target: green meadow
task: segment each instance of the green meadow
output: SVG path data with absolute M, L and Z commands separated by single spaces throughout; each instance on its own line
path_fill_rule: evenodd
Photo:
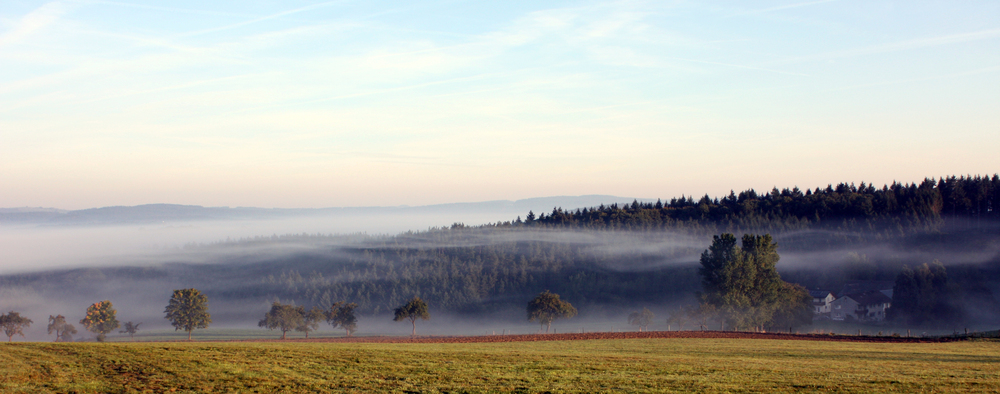
M 275 392 L 327 393 L 340 392 L 798 392 L 995 392 L 1000 390 L 1000 341 L 976 340 L 948 343 L 908 344 L 729 339 L 633 339 L 611 340 L 450 344 L 302 343 L 259 342 L 9 343 L 0 344 L 0 391 L 7 393 Z

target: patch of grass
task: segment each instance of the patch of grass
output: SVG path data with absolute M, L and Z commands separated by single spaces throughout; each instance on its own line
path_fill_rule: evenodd
M 831 392 L 994 392 L 1000 389 L 1000 342 L 989 340 L 927 344 L 901 344 L 715 339 L 611 340 L 456 344 L 294 343 L 17 343 L 0 345 L 0 392 L 21 393 L 52 392 L 68 393 L 213 392 L 561 392 L 565 391 L 606 392 L 787 392 L 808 391 Z

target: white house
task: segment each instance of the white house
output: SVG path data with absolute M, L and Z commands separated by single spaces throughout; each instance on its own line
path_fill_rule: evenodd
M 863 293 L 851 294 L 840 297 L 831 302 L 831 319 L 841 321 L 845 320 L 868 321 L 880 322 L 885 320 L 887 311 L 891 306 L 892 300 L 882 292 L 877 290 L 872 290 Z
M 831 292 L 822 290 L 812 290 L 808 292 L 813 299 L 812 304 L 814 308 L 814 317 L 818 318 L 824 316 L 828 316 L 831 312 L 831 304 L 836 298 Z

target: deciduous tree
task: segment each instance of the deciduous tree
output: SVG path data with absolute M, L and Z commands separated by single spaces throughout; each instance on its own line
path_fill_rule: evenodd
M 119 322 L 116 318 L 116 311 L 109 300 L 104 300 L 91 305 L 87 309 L 86 316 L 80 322 L 87 330 L 97 334 L 97 340 L 103 342 L 107 334 L 115 330 L 120 326 Z
M 320 322 L 324 320 L 326 316 L 324 312 L 320 308 L 314 307 L 307 312 L 303 307 L 298 307 L 299 312 L 303 314 L 302 323 L 294 330 L 305 333 L 305 337 L 308 338 L 309 332 L 319 329 Z
M 960 316 L 951 304 L 953 290 L 949 284 L 946 269 L 940 262 L 935 260 L 931 265 L 923 264 L 913 269 L 905 266 L 897 276 L 894 287 L 892 307 L 888 311 L 888 318 L 897 321 L 915 325 L 951 322 Z
M 281 339 L 286 339 L 286 333 L 301 326 L 304 319 L 304 308 L 295 306 L 290 304 L 285 304 L 275 301 L 272 305 L 270 311 L 266 313 L 264 319 L 260 320 L 257 326 L 271 330 L 279 329 L 282 333 Z
M 58 315 L 54 316 L 50 315 L 49 319 L 49 323 L 47 328 L 50 335 L 54 333 L 56 336 L 55 342 L 61 341 L 68 342 L 72 342 L 72 335 L 77 333 L 77 329 L 71 324 L 67 323 L 63 315 Z
M 412 327 L 411 336 L 415 335 L 415 322 L 417 319 L 428 320 L 430 317 L 427 304 L 418 297 L 414 297 L 405 304 L 395 309 L 394 314 L 394 321 L 410 320 Z
M 548 334 L 552 322 L 556 319 L 561 318 L 571 318 L 577 314 L 577 310 L 568 302 L 559 299 L 559 295 L 546 290 L 538 295 L 528 303 L 527 310 L 528 321 L 538 321 L 540 325 L 544 326 Z
M 133 336 L 138 331 L 140 323 L 134 323 L 130 321 L 124 324 L 124 329 L 118 333 L 124 333 L 128 334 L 131 340 L 133 340 Z
M 639 326 L 639 331 L 645 331 L 647 326 L 652 322 L 654 318 L 654 314 L 646 308 L 643 308 L 642 312 L 636 311 L 632 313 L 628 316 L 628 323 L 631 325 Z
M 11 342 L 13 335 L 19 335 L 24 338 L 23 329 L 29 327 L 33 321 L 25 317 L 20 316 L 19 312 L 10 311 L 9 313 L 0 315 L 0 326 L 8 337 L 8 342 Z
M 190 341 L 193 329 L 203 328 L 207 328 L 212 321 L 208 309 L 208 298 L 198 290 L 193 288 L 176 290 L 175 289 L 165 309 L 165 319 L 169 320 L 176 330 L 183 330 L 187 332 Z
M 671 310 L 669 316 L 666 321 L 669 331 L 671 325 L 676 324 L 679 331 L 683 331 L 683 327 L 689 318 L 688 309 L 682 306 Z
M 718 311 L 715 305 L 707 303 L 701 303 L 696 306 L 687 308 L 688 317 L 690 318 L 699 325 L 699 329 L 703 331 L 708 327 L 709 323 L 719 317 Z
M 737 246 L 736 236 L 727 233 L 714 237 L 711 245 L 701 256 L 699 272 L 702 278 L 703 291 L 700 295 L 703 302 L 716 308 L 729 327 L 736 329 L 751 329 L 760 330 L 773 323 L 776 313 L 792 313 L 791 311 L 809 307 L 809 303 L 799 296 L 800 292 L 782 281 L 776 267 L 779 257 L 776 245 L 769 234 L 761 236 L 748 234 L 744 235 L 741 246 Z M 779 311 L 779 307 L 790 311 Z
M 337 302 L 332 305 L 327 317 L 327 322 L 335 328 L 339 327 L 345 330 L 348 337 L 350 337 L 357 328 L 357 319 L 354 313 L 357 304 L 355 303 Z
M 788 283 L 783 283 L 783 287 L 780 293 L 776 310 L 771 323 L 768 325 L 774 329 L 782 330 L 811 324 L 814 313 L 812 305 L 812 299 L 807 289 L 800 285 Z

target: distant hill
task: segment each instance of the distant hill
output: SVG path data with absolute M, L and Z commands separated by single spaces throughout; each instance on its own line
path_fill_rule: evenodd
M 162 204 L 149 204 L 134 206 L 116 206 L 76 210 L 64 210 L 52 208 L 0 208 L 0 225 L 21 224 L 60 225 L 109 225 L 162 223 L 221 220 L 261 220 L 349 215 L 436 214 L 450 215 L 471 214 L 491 215 L 497 218 L 513 217 L 526 214 L 530 211 L 541 212 L 550 210 L 554 207 L 579 208 L 604 204 L 622 204 L 634 201 L 648 202 L 653 200 L 605 195 L 587 195 L 583 196 L 559 196 L 524 199 L 515 201 L 501 200 L 478 202 L 440 204 L 420 206 L 368 207 L 339 207 L 294 209 L 243 207 L 206 207 L 194 205 Z

